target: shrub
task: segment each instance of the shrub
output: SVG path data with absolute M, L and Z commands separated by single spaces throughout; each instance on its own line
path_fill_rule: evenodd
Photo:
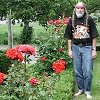
M 30 44 L 32 39 L 33 28 L 32 27 L 28 27 L 28 30 L 25 26 L 24 28 L 21 35 L 20 40 L 22 44 Z
M 7 45 L 8 43 L 8 36 L 7 32 L 3 33 L 0 33 L 0 44 Z M 20 34 L 13 34 L 13 42 L 14 44 L 18 44 L 21 43 L 20 40 L 19 36 L 20 38 Z
M 60 74 L 59 77 L 58 76 L 55 83 L 54 90 L 55 90 L 53 96 L 53 100 L 72 100 L 72 96 L 73 86 L 73 81 L 74 79 L 73 74 L 73 70 L 74 69 L 71 68 L 67 69 Z
M 3 33 L 0 33 L 0 44 L 2 44 L 6 45 L 8 42 L 8 37 L 7 32 Z
M 14 34 L 13 37 L 13 41 L 14 45 L 22 43 L 21 42 L 21 41 L 19 37 L 22 35 L 20 34 Z
M 19 62 L 17 61 L 19 56 L 15 59 L 14 66 L 13 66 L 9 69 L 8 73 L 4 82 L 5 84 L 0 86 L 0 89 L 4 89 L 3 90 L 0 94 L 0 99 L 4 100 L 5 96 L 6 96 L 7 99 L 26 100 L 64 100 L 62 99 L 70 100 L 72 96 L 73 80 L 73 72 L 71 60 L 69 58 L 66 52 L 67 52 L 66 42 L 64 41 L 63 36 L 63 27 L 60 28 L 62 29 L 58 31 L 58 29 L 53 32 L 50 35 L 50 32 L 46 34 L 49 34 L 49 37 L 47 37 L 41 36 L 44 38 L 38 41 L 40 41 L 40 46 L 38 46 L 38 59 L 36 63 L 30 66 L 28 64 Z M 17 50 L 18 50 L 22 52 L 25 50 L 24 54 L 25 53 L 31 53 L 29 52 L 25 52 L 28 50 L 26 49 L 20 49 L 21 45 L 20 48 L 18 45 Z M 60 21 L 56 21 L 57 25 L 58 24 L 57 27 L 61 27 L 58 25 L 61 25 L 57 22 L 61 22 Z M 26 55 L 24 60 L 27 61 L 29 61 L 25 59 L 29 57 L 27 56 Z M 16 58 L 15 54 L 14 57 Z M 55 69 L 55 73 L 54 71 Z M 12 59 L 12 56 L 11 57 Z
M 0 99 L 5 100 L 5 95 L 6 97 L 6 99 L 9 100 L 9 98 L 12 98 L 16 100 L 51 100 L 49 99 L 57 100 L 61 100 L 65 99 L 67 100 L 71 100 L 70 98 L 72 97 L 73 81 L 73 70 L 71 68 L 64 71 L 60 74 L 56 74 L 54 73 L 50 76 L 45 72 L 46 73 L 42 74 L 41 75 L 34 71 L 34 67 L 30 66 L 27 66 L 26 69 L 24 68 L 23 64 L 15 62 L 18 63 L 15 66 L 11 67 L 7 76 L 6 75 L 6 80 L 4 85 L 0 86 L 0 90 L 3 89 L 3 90 L 0 94 Z M 35 85 L 35 86 L 30 84 L 30 80 L 33 79 L 34 76 L 36 78 Z M 36 83 L 38 82 L 38 84 Z M 37 80 L 38 78 L 38 81 Z M 33 81 L 32 82 L 33 84 Z
M 53 62 L 58 61 L 56 60 L 61 59 L 65 61 L 67 65 L 67 67 L 71 66 L 72 63 L 70 59 L 67 54 L 67 48 L 66 41 L 64 39 L 63 34 L 66 27 L 66 25 L 62 20 L 62 19 L 60 20 L 59 20 L 51 21 L 51 20 L 47 23 L 49 23 L 48 28 L 49 26 L 48 30 L 48 33 L 45 33 L 50 35 L 46 37 L 42 36 L 41 41 L 39 40 L 40 41 L 40 45 L 38 47 L 39 51 L 38 49 L 39 58 L 36 64 L 35 65 L 35 69 L 36 71 L 41 73 L 41 72 L 45 71 L 49 73 L 49 75 L 52 71 L 53 73 L 53 70 L 51 66 L 52 66 Z
M 8 73 L 7 72 L 9 69 L 12 63 L 10 59 L 5 55 L 5 51 L 0 51 L 0 71 L 4 73 Z

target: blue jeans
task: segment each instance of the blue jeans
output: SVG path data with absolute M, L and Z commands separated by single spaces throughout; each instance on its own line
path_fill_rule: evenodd
M 85 46 L 79 47 L 81 46 L 75 45 L 73 44 L 72 48 L 73 54 L 73 61 L 74 65 L 75 75 L 79 90 L 87 91 L 91 91 L 92 77 L 93 66 L 92 51 L 92 45 Z

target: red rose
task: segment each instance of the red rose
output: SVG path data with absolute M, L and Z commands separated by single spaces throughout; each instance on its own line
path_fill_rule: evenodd
M 16 49 L 21 52 L 24 53 L 33 55 L 32 54 L 36 55 L 35 54 L 35 48 L 31 47 L 33 46 L 27 45 L 19 45 L 15 47 L 17 48 Z
M 66 26 L 68 24 L 69 20 L 69 18 L 67 17 L 63 19 L 63 22 Z
M 65 61 L 60 59 L 55 62 L 53 62 L 52 67 L 55 71 L 57 74 L 58 74 L 64 70 L 65 68 Z
M 62 52 L 64 50 L 61 48 L 59 48 L 59 52 Z
M 4 81 L 5 74 L 4 73 L 0 73 L 0 83 L 1 85 Z
M 45 61 L 46 59 L 46 57 L 44 56 L 40 58 L 42 59 L 40 60 Z
M 20 51 L 19 51 L 14 48 L 11 48 L 7 50 L 6 55 L 7 56 L 13 60 L 19 60 L 21 63 L 24 59 Z
M 58 59 L 57 62 L 61 63 L 65 65 L 66 65 L 66 62 L 64 60 L 60 59 Z
M 58 25 L 61 24 L 61 20 L 55 20 L 54 23 Z
M 59 31 L 59 28 L 57 27 L 56 26 L 55 31 Z
M 38 83 L 38 79 L 34 78 L 33 78 L 29 80 L 29 82 L 32 86 L 36 86 Z
M 53 20 L 49 20 L 48 22 L 49 26 L 51 23 L 52 25 L 54 21 Z

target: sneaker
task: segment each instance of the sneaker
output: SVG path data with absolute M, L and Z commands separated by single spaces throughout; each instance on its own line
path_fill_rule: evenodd
M 85 94 L 87 95 L 87 99 L 92 99 L 92 98 L 91 94 Z
M 85 93 L 87 97 L 87 99 L 92 99 L 92 97 L 90 93 L 88 92 Z
M 74 96 L 78 96 L 82 94 L 83 92 L 83 90 L 79 90 L 79 92 L 77 94 L 76 92 Z

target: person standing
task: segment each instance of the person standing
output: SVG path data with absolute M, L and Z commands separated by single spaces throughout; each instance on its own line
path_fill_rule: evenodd
M 91 93 L 92 77 L 94 76 L 92 75 L 93 69 L 93 61 L 96 57 L 97 56 L 96 49 L 96 37 L 98 36 L 98 32 L 95 24 L 91 16 L 89 16 L 87 11 L 85 3 L 81 2 L 79 2 L 75 5 L 75 9 L 74 7 L 72 18 L 71 17 L 65 31 L 64 37 L 67 38 L 68 42 L 68 53 L 69 57 L 73 59 L 74 69 L 75 73 L 75 77 L 78 85 L 79 91 L 73 96 L 77 96 L 83 93 L 83 91 L 86 95 L 88 100 L 92 98 Z

